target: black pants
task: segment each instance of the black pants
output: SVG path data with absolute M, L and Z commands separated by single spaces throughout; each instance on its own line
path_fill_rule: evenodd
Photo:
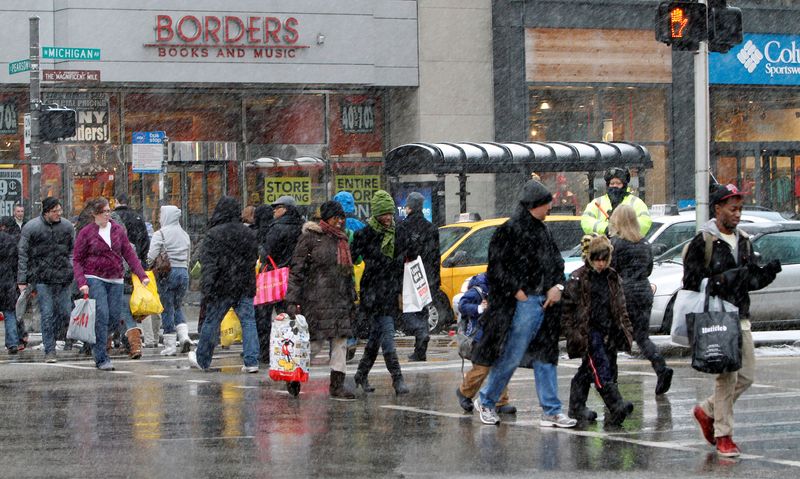
M 635 304 L 632 300 L 626 307 L 633 330 L 633 338 L 639 347 L 644 357 L 650 361 L 653 368 L 656 373 L 660 373 L 666 369 L 666 363 L 653 342 L 649 339 L 649 322 L 652 305 L 652 297 L 647 297 L 643 298 L 636 298 Z
M 429 328 L 427 318 L 428 314 L 426 309 L 422 311 L 411 313 L 403 313 L 404 333 L 415 336 L 415 344 L 414 355 L 421 359 L 426 357 L 427 345 L 429 341 Z
M 259 339 L 260 355 L 260 361 L 263 363 L 269 363 L 270 353 L 270 341 L 272 316 L 274 305 L 272 304 L 264 304 L 255 306 L 255 311 L 256 327 Z

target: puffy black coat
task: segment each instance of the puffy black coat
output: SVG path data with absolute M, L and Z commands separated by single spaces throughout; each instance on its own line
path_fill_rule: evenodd
M 750 301 L 749 291 L 761 289 L 771 283 L 775 278 L 777 272 L 757 266 L 753 260 L 752 245 L 748 235 L 743 231 L 737 230 L 738 241 L 737 245 L 738 257 L 738 265 L 729 245 L 721 239 L 712 219 L 703 226 L 702 230 L 713 238 L 711 257 L 709 267 L 705 266 L 705 239 L 702 231 L 693 238 L 687 248 L 684 260 L 683 288 L 698 291 L 703 278 L 709 278 L 709 290 L 712 295 L 720 297 L 738 307 L 741 318 L 749 318 Z
M 256 292 L 255 269 L 258 254 L 255 236 L 251 229 L 241 222 L 241 207 L 236 199 L 227 196 L 220 199 L 210 220 L 211 228 L 204 239 L 199 259 L 202 266 L 201 273 L 201 287 L 203 296 L 210 302 L 218 301 L 223 299 L 236 300 L 247 297 L 253 298 Z
M 261 241 L 262 255 L 266 256 L 270 256 L 279 268 L 289 266 L 292 260 L 293 253 L 302 230 L 303 220 L 296 208 L 289 205 L 285 214 L 276 220 L 274 220 L 268 230 L 265 238 Z
M 58 223 L 50 223 L 41 215 L 25 224 L 19 240 L 18 283 L 23 284 L 70 284 L 73 279 L 73 270 L 71 258 L 73 252 L 75 233 L 72 224 L 67 220 L 62 218 Z
M 351 255 L 354 260 L 361 257 L 365 263 L 365 267 L 360 284 L 360 295 L 361 305 L 369 318 L 380 316 L 389 316 L 396 317 L 400 314 L 399 301 L 399 296 L 402 292 L 402 284 L 403 268 L 402 263 L 395 258 L 389 258 L 381 252 L 381 243 L 382 235 L 371 227 L 366 226 L 354 234 L 353 241 L 351 245 Z
M 652 303 L 653 294 L 648 277 L 652 273 L 653 263 L 652 247 L 649 242 L 643 239 L 635 243 L 615 236 L 611 241 L 614 248 L 610 267 L 616 271 L 622 280 L 624 293 L 629 306 L 648 302 Z
M 524 207 L 519 207 L 513 216 L 496 230 L 490 242 L 487 274 L 490 288 L 489 299 L 489 308 L 485 315 L 484 334 L 473 351 L 472 358 L 473 363 L 490 367 L 501 354 L 516 306 L 515 293 L 521 289 L 528 295 L 542 295 L 555 285 L 564 282 L 564 263 L 556 244 L 543 222 L 536 219 Z M 546 345 L 549 353 L 540 350 L 541 358 L 552 358 L 553 342 L 557 346 L 558 337 L 556 324 L 543 324 L 543 333 L 532 341 L 529 353 Z M 545 320 L 557 321 L 559 316 L 556 310 L 545 315 Z
M 440 290 L 440 257 L 438 228 L 426 219 L 421 211 L 414 211 L 396 226 L 396 255 L 402 262 L 411 261 L 420 256 L 424 266 L 427 279 L 432 292 Z
M 355 317 L 355 303 L 356 297 L 352 266 L 341 266 L 337 262 L 338 239 L 324 232 L 318 223 L 308 222 L 303 226 L 303 232 L 296 246 L 290 268 L 289 283 L 285 303 L 302 305 L 300 311 L 307 319 L 311 340 L 352 337 L 353 333 L 351 324 Z
M 147 265 L 147 254 L 149 250 L 150 240 L 146 225 L 140 214 L 131 209 L 127 206 L 117 206 L 114 211 L 118 216 L 120 220 L 123 224 L 127 232 L 128 239 L 134 246 L 136 253 L 143 265 Z
M 10 234 L 4 231 L 0 231 L 0 311 L 14 311 L 18 295 L 17 280 L 18 256 L 17 246 L 18 240 L 18 236 L 14 234 Z M 15 223 L 14 228 L 17 228 Z

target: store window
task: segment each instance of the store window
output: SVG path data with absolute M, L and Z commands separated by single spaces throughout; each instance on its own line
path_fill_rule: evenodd
M 668 131 L 667 112 L 667 88 L 662 86 L 586 86 L 564 87 L 530 86 L 529 91 L 529 141 L 629 141 L 645 145 L 651 153 L 654 168 L 647 172 L 647 202 L 665 202 L 666 182 L 665 178 Z M 590 200 L 585 175 L 565 173 L 561 175 L 548 175 L 545 179 L 568 189 L 578 195 L 581 205 Z M 642 172 L 633 172 L 635 177 Z

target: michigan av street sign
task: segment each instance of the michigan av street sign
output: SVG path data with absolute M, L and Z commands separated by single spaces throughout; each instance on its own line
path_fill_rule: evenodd
M 100 60 L 101 54 L 100 49 L 94 48 L 76 48 L 64 47 L 42 46 L 42 58 L 47 59 L 70 60 L 89 60 L 91 61 Z

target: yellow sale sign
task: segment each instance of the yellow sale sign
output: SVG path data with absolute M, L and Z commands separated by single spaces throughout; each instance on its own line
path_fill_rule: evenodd
M 272 178 L 265 178 L 264 200 L 265 204 L 271 204 L 280 197 L 286 195 L 294 197 L 298 205 L 311 205 L 311 178 L 307 177 L 286 177 L 276 178 Z

